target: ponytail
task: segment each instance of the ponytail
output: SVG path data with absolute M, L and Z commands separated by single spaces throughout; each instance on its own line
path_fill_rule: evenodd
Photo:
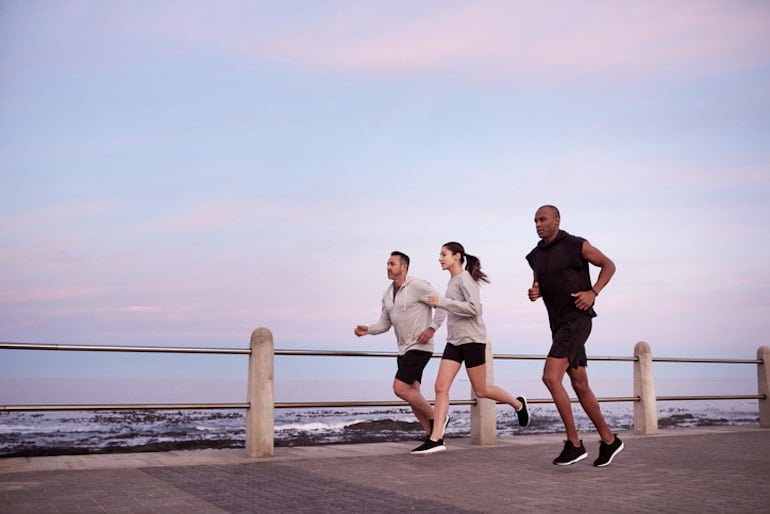
M 481 270 L 481 266 L 480 261 L 477 257 L 469 254 L 464 254 L 467 260 L 466 269 L 471 275 L 473 279 L 477 282 L 482 282 L 491 283 L 487 275 Z

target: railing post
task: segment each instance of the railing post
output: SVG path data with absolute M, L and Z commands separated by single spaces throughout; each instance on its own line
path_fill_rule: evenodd
M 272 333 L 266 328 L 258 328 L 251 334 L 250 347 L 247 400 L 249 404 L 246 427 L 246 452 L 249 457 L 269 457 L 273 455 L 274 449 L 274 343 Z
M 495 445 L 497 442 L 496 419 L 496 401 L 489 399 L 476 397 L 475 392 L 471 388 L 471 399 L 477 402 L 471 405 L 471 443 L 477 445 Z M 494 357 L 491 341 L 487 341 L 486 348 L 486 381 L 487 385 L 494 385 L 493 361 Z
M 760 346 L 757 352 L 757 359 L 763 362 L 757 365 L 758 377 L 758 395 L 765 395 L 765 399 L 759 399 L 759 415 L 760 427 L 765 428 L 770 428 L 770 347 L 766 346 Z
M 658 424 L 655 387 L 652 356 L 649 344 L 645 342 L 639 342 L 635 345 L 634 352 L 635 359 L 634 366 L 634 395 L 640 398 L 634 405 L 634 433 L 641 435 L 650 435 L 658 432 Z

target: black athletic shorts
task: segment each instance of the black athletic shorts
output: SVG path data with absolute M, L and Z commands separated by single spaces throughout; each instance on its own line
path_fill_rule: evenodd
M 422 374 L 425 367 L 432 357 L 432 352 L 417 350 L 409 350 L 403 355 L 397 356 L 397 363 L 398 369 L 395 378 L 410 385 L 416 381 L 422 383 Z
M 465 362 L 466 369 L 485 364 L 486 350 L 486 343 L 467 343 L 459 345 L 454 345 L 447 342 L 442 358 L 454 361 L 460 363 Z
M 557 326 L 553 332 L 552 345 L 547 357 L 562 358 L 567 358 L 571 368 L 587 367 L 587 359 L 585 345 L 591 332 L 592 326 L 592 318 L 588 316 L 580 316 L 573 320 L 565 322 Z

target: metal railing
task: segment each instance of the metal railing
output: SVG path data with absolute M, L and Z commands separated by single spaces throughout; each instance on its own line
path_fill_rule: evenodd
M 653 363 L 673 363 L 696 364 L 737 364 L 758 366 L 764 363 L 763 359 L 707 358 L 687 358 L 665 357 L 652 357 Z M 745 394 L 741 395 L 659 395 L 655 397 L 657 401 L 726 400 L 762 400 L 767 398 L 766 394 Z
M 24 350 L 149 353 L 241 355 L 251 355 L 251 349 L 235 348 L 165 347 L 157 346 L 91 345 L 28 343 L 0 342 L 0 350 Z M 0 412 L 31 411 L 148 410 L 183 410 L 206 409 L 212 410 L 249 409 L 249 402 L 187 403 L 78 404 L 0 405 Z M 306 408 L 390 407 L 407 407 L 408 403 L 404 401 L 363 401 L 282 402 L 274 402 L 275 409 Z M 274 349 L 273 356 L 341 357 L 394 358 L 399 354 L 393 352 L 286 349 Z M 652 357 L 653 362 L 674 363 L 746 364 L 757 365 L 762 364 L 762 359 L 677 358 L 663 357 Z M 656 396 L 657 401 L 705 400 L 728 400 L 765 399 L 764 394 L 750 395 L 702 395 Z M 546 360 L 546 355 L 522 354 L 494 354 L 494 360 Z M 638 356 L 589 356 L 590 362 L 638 362 Z M 598 402 L 611 403 L 640 401 L 638 396 L 597 397 Z M 528 404 L 543 404 L 554 403 L 551 398 L 528 398 Z M 451 400 L 452 405 L 467 406 L 476 404 L 476 400 Z M 432 358 L 440 358 L 442 353 L 434 353 Z M 578 398 L 571 398 L 572 402 L 578 402 Z
M 251 349 L 235 348 L 211 348 L 177 347 L 136 346 L 53 344 L 0 342 L 0 350 L 78 351 L 95 352 L 161 353 L 184 354 L 212 354 L 251 355 Z M 245 402 L 238 403 L 156 403 L 126 404 L 59 404 L 37 405 L 0 405 L 0 412 L 29 411 L 68 411 L 113 410 L 141 410 L 145 409 L 168 410 L 207 409 L 249 409 L 249 404 Z
M 637 343 L 634 356 L 590 356 L 591 362 L 634 362 L 634 396 L 598 397 L 599 402 L 634 402 L 634 424 L 636 433 L 654 433 L 657 429 L 656 401 L 705 400 L 738 400 L 755 399 L 760 402 L 760 426 L 770 428 L 770 408 L 768 401 L 770 374 L 765 364 L 770 358 L 770 346 L 759 347 L 757 359 L 680 358 L 652 357 L 647 343 Z M 194 354 L 248 355 L 250 360 L 248 402 L 212 403 L 73 404 L 23 405 L 0 405 L 0 412 L 37 411 L 63 411 L 171 409 L 175 410 L 194 409 L 244 409 L 248 412 L 259 409 L 260 413 L 250 412 L 249 420 L 269 418 L 274 423 L 273 409 L 296 408 L 320 408 L 408 406 L 405 401 L 273 402 L 272 361 L 278 356 L 394 358 L 397 354 L 393 352 L 344 351 L 328 350 L 293 350 L 273 348 L 272 334 L 266 329 L 256 329 L 252 335 L 251 348 L 215 348 L 52 344 L 0 342 L 0 350 L 74 351 Z M 744 364 L 758 366 L 758 395 L 705 395 L 655 396 L 652 369 L 653 362 L 672 363 Z M 545 360 L 546 355 L 508 354 L 494 354 L 487 365 L 492 367 L 494 360 Z M 247 451 L 254 456 L 272 455 L 272 436 L 270 442 L 253 443 L 271 447 L 257 451 L 250 448 L 249 423 L 247 423 Z M 469 405 L 473 410 L 481 402 L 495 401 L 472 399 L 466 400 L 452 400 L 451 405 Z M 551 398 L 531 398 L 528 403 L 554 403 Z M 272 426 L 256 431 L 267 435 L 272 435 Z M 486 419 L 480 422 L 494 427 L 495 420 Z M 434 353 L 433 358 L 439 358 L 442 354 Z M 270 371 L 266 373 L 260 371 L 260 367 Z M 261 358 L 254 357 L 257 349 Z M 257 396 L 264 397 L 259 401 L 254 401 Z

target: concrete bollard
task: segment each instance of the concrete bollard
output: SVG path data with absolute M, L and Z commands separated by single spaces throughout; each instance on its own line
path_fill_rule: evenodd
M 247 400 L 249 404 L 246 425 L 246 451 L 248 457 L 273 457 L 274 449 L 274 344 L 272 333 L 266 328 L 257 328 L 251 335 L 250 347 Z
M 641 435 L 650 435 L 658 432 L 658 424 L 656 398 L 652 356 L 649 344 L 645 342 L 638 342 L 634 348 L 634 354 L 636 359 L 634 363 L 634 395 L 641 399 L 634 404 L 634 433 Z
M 770 347 L 766 346 L 760 346 L 757 352 L 757 359 L 764 361 L 757 366 L 758 376 L 758 395 L 765 395 L 765 398 L 759 400 L 759 415 L 760 427 L 765 428 L 770 428 Z
M 496 401 L 489 399 L 481 398 L 477 398 L 474 391 L 471 389 L 471 399 L 476 400 L 475 404 L 471 405 L 471 444 L 490 446 L 497 444 L 496 417 Z M 486 348 L 486 382 L 489 386 L 494 384 L 493 362 L 494 358 L 491 341 L 487 341 Z

